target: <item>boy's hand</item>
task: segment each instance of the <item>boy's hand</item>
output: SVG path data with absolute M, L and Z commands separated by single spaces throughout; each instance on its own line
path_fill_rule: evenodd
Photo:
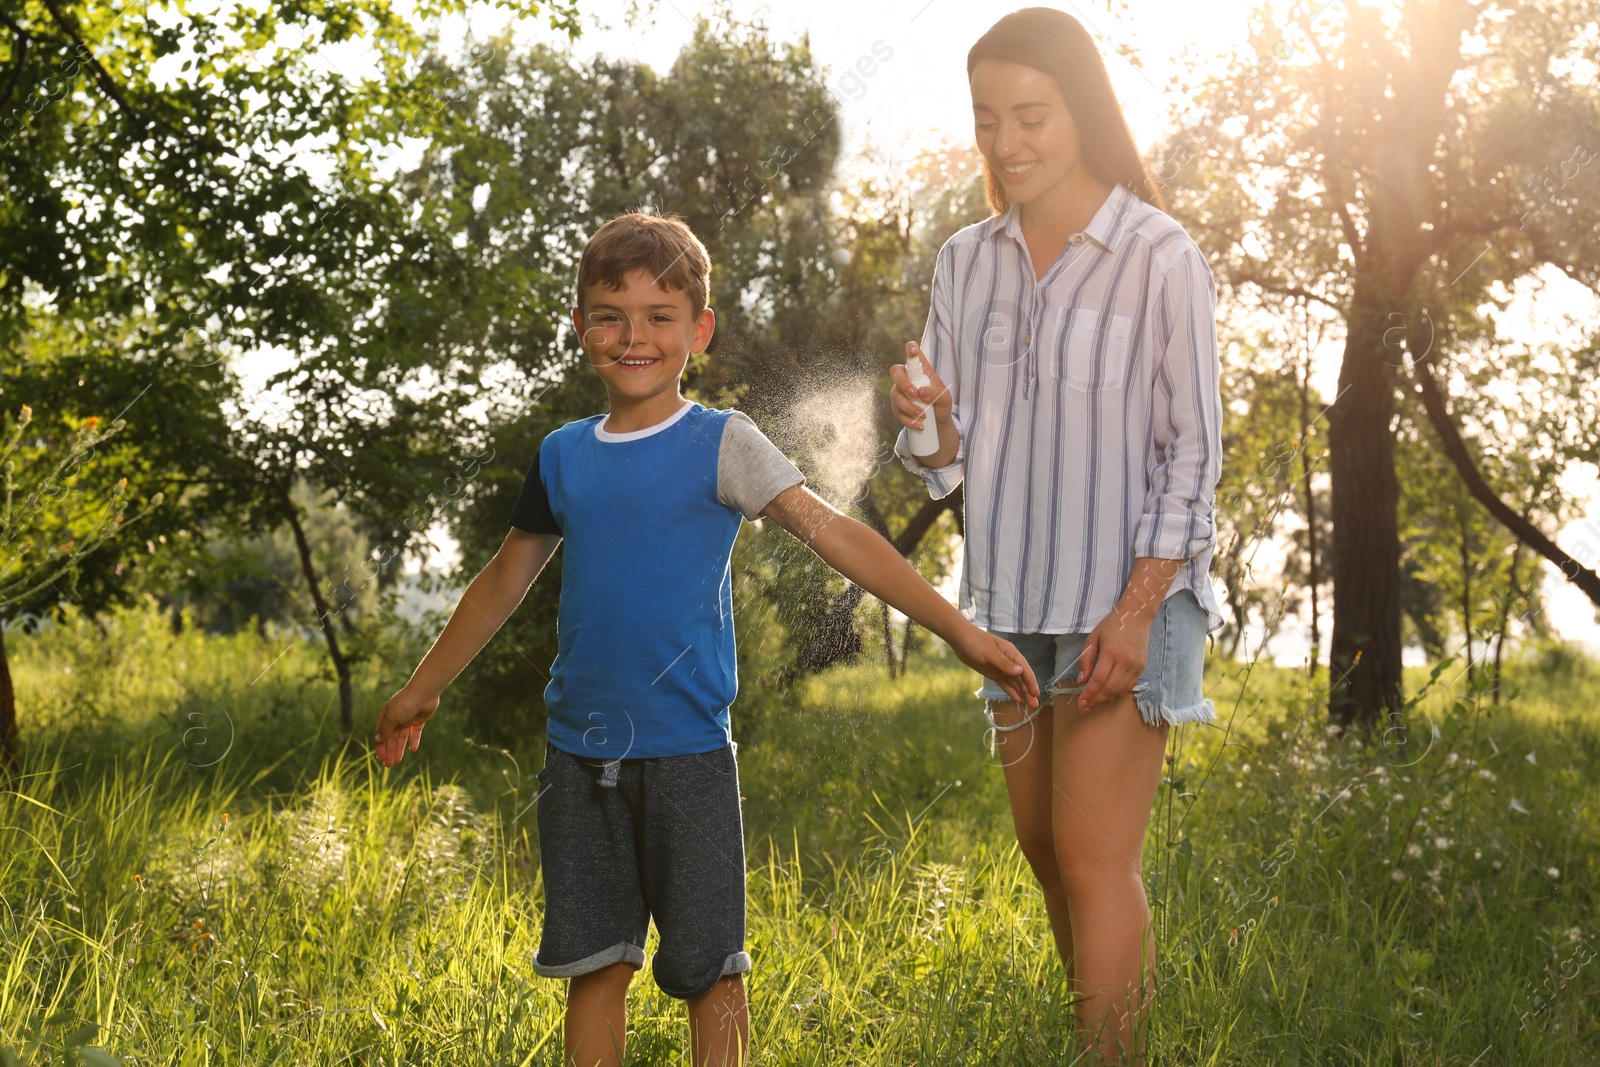
M 936 373 L 916 342 L 907 342 L 907 360 L 919 359 L 931 383 L 919 390 L 911 386 L 908 374 L 903 365 L 896 364 L 888 369 L 895 387 L 891 392 L 891 405 L 893 412 L 902 424 L 914 430 L 923 426 L 921 403 L 931 401 L 930 410 L 937 423 L 947 421 L 950 416 L 953 399 L 949 390 Z
M 963 636 L 952 646 L 958 657 L 966 664 L 997 683 L 1010 695 L 1013 701 L 1031 707 L 1038 707 L 1039 690 L 1035 675 L 1023 656 L 1010 642 L 987 633 L 978 627 L 969 623 Z
M 388 767 L 393 767 L 402 759 L 407 746 L 414 752 L 418 749 L 424 725 L 441 703 L 439 695 L 427 697 L 403 688 L 383 704 L 378 717 L 375 734 L 375 756 Z

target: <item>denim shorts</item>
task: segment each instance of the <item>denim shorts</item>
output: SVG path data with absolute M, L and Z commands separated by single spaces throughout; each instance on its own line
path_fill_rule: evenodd
M 1183 588 L 1166 597 L 1151 624 L 1146 665 L 1132 692 L 1143 721 L 1152 727 L 1187 722 L 1209 722 L 1217 718 L 1213 702 L 1203 696 L 1202 684 L 1209 618 L 1193 593 Z M 1016 729 L 1050 705 L 1050 696 L 1081 693 L 1086 686 L 1076 682 L 1087 633 L 1053 634 L 988 631 L 1012 643 L 1026 659 L 1040 684 L 1041 706 L 1018 723 L 1002 727 L 994 724 L 992 704 L 1012 699 L 996 683 L 986 677 L 976 695 L 985 701 L 985 713 L 996 730 Z
M 656 983 L 667 995 L 685 1000 L 705 995 L 722 976 L 751 970 L 751 960 L 745 949 L 745 868 L 738 774 L 733 743 L 709 752 L 667 757 L 602 761 L 576 756 L 547 743 L 545 766 L 539 773 L 537 813 L 545 903 L 541 940 L 533 962 L 536 974 L 571 979 L 619 962 L 642 968 L 648 927 L 653 918 L 660 938 L 651 967 Z

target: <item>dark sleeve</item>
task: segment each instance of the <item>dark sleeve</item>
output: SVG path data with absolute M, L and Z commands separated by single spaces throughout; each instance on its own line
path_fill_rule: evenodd
M 560 536 L 562 532 L 550 507 L 549 498 L 540 473 L 539 451 L 536 447 L 536 452 L 517 501 L 511 514 L 508 525 L 536 534 L 550 534 Z

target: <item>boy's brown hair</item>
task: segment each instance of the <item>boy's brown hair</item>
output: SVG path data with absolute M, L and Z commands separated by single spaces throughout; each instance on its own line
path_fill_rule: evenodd
M 687 293 L 693 314 L 697 319 L 708 305 L 710 259 L 705 247 L 678 215 L 633 212 L 610 219 L 595 232 L 584 248 L 578 268 L 578 307 L 583 308 L 585 290 L 599 283 L 619 291 L 628 272 L 644 270 L 663 288 Z

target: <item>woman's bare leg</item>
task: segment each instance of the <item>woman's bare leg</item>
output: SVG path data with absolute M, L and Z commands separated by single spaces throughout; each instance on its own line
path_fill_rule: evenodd
M 1130 692 L 1084 713 L 1072 698 L 1058 699 L 1052 725 L 1054 746 L 1053 821 L 1057 862 L 1069 906 L 1075 955 L 1074 992 L 1084 997 L 1077 1006 L 1078 1021 L 1109 1064 L 1143 1064 L 1142 1051 L 1133 1049 L 1133 1036 L 1147 1004 L 1148 982 L 1154 979 L 1155 949 L 1151 918 L 1142 880 L 1142 844 L 1159 782 L 1168 729 L 1145 724 Z
M 1033 720 L 1012 730 L 995 730 L 995 752 L 1004 772 L 1016 834 L 1021 850 L 1040 885 L 1051 930 L 1070 982 L 1074 973 L 1072 927 L 1066 893 L 1057 862 L 1053 817 L 1053 778 L 1052 709 L 1045 705 Z M 990 707 L 994 722 L 1002 728 L 1025 720 L 1027 709 L 1014 702 L 994 702 Z M 1068 703 L 1068 697 L 1055 703 Z

